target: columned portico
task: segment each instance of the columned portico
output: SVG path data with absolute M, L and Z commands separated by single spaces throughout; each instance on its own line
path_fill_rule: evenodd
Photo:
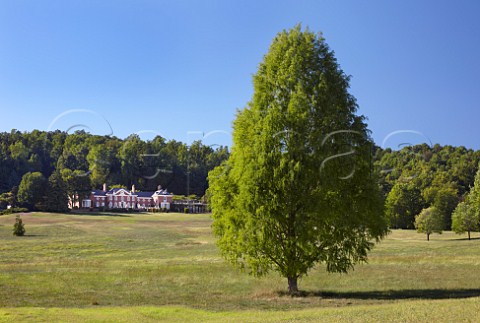
M 169 193 L 166 189 L 161 189 L 160 186 L 156 192 L 148 192 L 136 191 L 134 186 L 129 190 L 122 188 L 115 188 L 107 191 L 106 185 L 104 185 L 103 190 L 92 191 L 89 197 L 82 202 L 82 207 L 87 208 L 102 208 L 141 209 L 153 208 L 169 210 L 173 201 L 173 194 Z

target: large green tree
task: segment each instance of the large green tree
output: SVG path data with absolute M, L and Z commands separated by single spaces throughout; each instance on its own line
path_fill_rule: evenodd
M 473 186 L 468 193 L 467 197 L 466 202 L 472 206 L 477 216 L 480 220 L 480 165 L 479 163 L 478 168 L 477 173 L 476 173 Z
M 65 184 L 67 194 L 70 207 L 73 209 L 76 205 L 81 205 L 81 202 L 91 189 L 91 184 L 89 176 L 86 175 L 84 171 L 78 170 L 73 171 L 67 168 L 63 168 L 60 173 L 62 179 Z
M 469 240 L 471 231 L 476 231 L 480 229 L 480 163 L 474 179 L 474 185 L 467 194 L 464 202 L 459 203 L 452 215 L 452 229 L 457 233 L 461 233 L 468 232 L 468 236 Z
M 414 182 L 411 181 L 405 182 L 402 179 L 398 180 L 389 193 L 386 200 L 386 213 L 389 219 L 391 228 L 414 229 L 415 216 L 421 212 L 425 205 L 425 202 L 422 197 L 420 189 L 418 189 Z
M 129 188 L 132 184 L 137 184 L 140 178 L 143 174 L 143 169 L 145 153 L 145 144 L 140 138 L 137 134 L 129 136 L 125 141 L 122 147 L 119 152 L 119 158 L 121 161 L 121 170 L 123 177 L 123 183 L 127 183 Z
M 471 240 L 471 231 L 478 231 L 480 227 L 479 219 L 475 211 L 474 207 L 470 204 L 465 202 L 461 202 L 454 211 L 452 215 L 452 229 L 455 233 L 460 234 L 467 232 L 468 234 L 468 239 Z
M 29 172 L 22 177 L 18 191 L 18 202 L 24 206 L 28 207 L 30 209 L 38 208 L 38 206 L 42 201 L 45 193 L 46 187 L 46 180 L 44 176 L 39 172 L 35 172 L 31 173 Z
M 437 172 L 429 186 L 423 189 L 422 194 L 427 205 L 434 206 L 436 209 L 443 217 L 446 230 L 450 230 L 452 225 L 452 214 L 459 202 L 458 185 L 456 182 L 451 181 L 448 172 Z
M 287 278 L 290 293 L 298 292 L 297 280 L 319 262 L 325 262 L 329 272 L 346 272 L 359 262 L 365 261 L 374 240 L 383 237 L 387 232 L 382 199 L 376 177 L 372 172 L 371 161 L 372 144 L 363 116 L 356 116 L 357 104 L 355 98 L 348 93 L 349 79 L 341 69 L 322 36 L 298 27 L 278 34 L 254 77 L 254 95 L 247 107 L 238 113 L 234 123 L 232 152 L 227 162 L 209 173 L 209 194 L 212 210 L 214 232 L 218 239 L 218 245 L 226 258 L 257 275 L 262 275 L 273 269 Z

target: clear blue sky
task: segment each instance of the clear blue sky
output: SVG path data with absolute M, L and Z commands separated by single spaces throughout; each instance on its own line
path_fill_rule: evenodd
M 75 130 L 86 126 L 93 134 L 108 134 L 111 126 L 114 135 L 123 138 L 132 133 L 141 132 L 141 137 L 149 140 L 156 132 L 169 139 L 191 142 L 205 134 L 216 131 L 205 140 L 210 144 L 230 144 L 231 125 L 237 108 L 243 108 L 252 95 L 252 76 L 276 33 L 300 23 L 315 31 L 322 31 L 346 73 L 352 75 L 351 90 L 358 100 L 360 112 L 368 117 L 368 123 L 377 144 L 391 146 L 404 142 L 418 143 L 423 142 L 458 145 L 480 150 L 480 1 L 333 1 L 162 1 L 158 0 L 70 1 L 0 0 L 0 131 L 42 129 Z M 388 137 L 391 132 L 410 130 Z

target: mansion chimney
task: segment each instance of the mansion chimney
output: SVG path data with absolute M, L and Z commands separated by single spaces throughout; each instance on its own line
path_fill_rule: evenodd
M 162 188 L 162 186 L 160 185 L 158 185 L 157 189 L 159 192 Z
M 106 192 L 107 190 L 107 186 L 105 182 L 103 185 L 103 192 Z
M 134 193 L 135 193 L 135 185 L 133 184 L 131 188 L 131 192 Z

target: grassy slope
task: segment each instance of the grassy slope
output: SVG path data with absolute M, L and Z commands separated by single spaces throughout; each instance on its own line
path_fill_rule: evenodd
M 284 280 L 274 274 L 261 279 L 255 279 L 237 271 L 220 258 L 210 234 L 209 216 L 173 214 L 106 216 L 41 214 L 23 215 L 28 235 L 20 238 L 10 235 L 15 216 L 0 216 L 0 308 L 0 320 L 18 319 L 36 321 L 55 317 L 70 321 L 90 318 L 127 321 L 142 317 L 155 319 L 191 316 L 204 319 L 221 320 L 228 314 L 229 321 L 294 319 L 315 319 L 320 317 L 333 320 L 406 320 L 415 318 L 448 320 L 452 318 L 472 320 L 479 311 L 480 281 L 480 240 L 468 241 L 449 232 L 442 235 L 433 235 L 428 243 L 423 236 L 410 231 L 395 231 L 371 253 L 369 264 L 357 266 L 356 270 L 348 275 L 327 274 L 321 265 L 300 282 L 300 288 L 308 292 L 311 297 L 295 298 L 278 295 L 286 287 Z

